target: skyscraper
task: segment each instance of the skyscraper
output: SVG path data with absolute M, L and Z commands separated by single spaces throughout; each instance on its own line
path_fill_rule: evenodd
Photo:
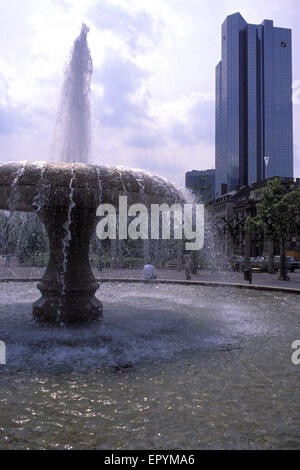
M 292 42 L 290 29 L 274 27 L 272 20 L 264 20 L 261 25 L 248 24 L 238 12 L 227 17 L 222 26 L 222 59 L 216 67 L 216 192 L 220 195 L 246 184 L 250 184 L 272 176 L 293 177 L 293 128 L 292 105 Z

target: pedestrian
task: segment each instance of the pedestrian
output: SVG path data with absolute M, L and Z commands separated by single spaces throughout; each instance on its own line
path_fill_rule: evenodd
M 153 265 L 149 262 L 144 266 L 142 275 L 143 279 L 148 280 L 153 280 L 157 279 L 157 275 L 155 273 L 155 269 Z
M 10 260 L 11 256 L 10 253 L 7 253 L 6 256 L 6 267 L 10 267 Z
M 186 279 L 187 280 L 191 280 L 191 275 L 193 268 L 193 264 L 191 259 L 189 255 L 186 255 L 184 269 L 185 267 Z

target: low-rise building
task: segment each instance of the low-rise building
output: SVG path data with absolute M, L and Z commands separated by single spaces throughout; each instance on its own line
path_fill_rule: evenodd
M 196 194 L 201 197 L 203 202 L 205 203 L 215 198 L 215 169 L 210 169 L 208 170 L 193 170 L 185 173 L 185 187 L 192 190 Z
M 245 253 L 245 224 L 248 216 L 254 217 L 256 214 L 256 206 L 260 199 L 262 192 L 266 188 L 268 179 L 264 181 L 252 184 L 251 186 L 244 186 L 238 189 L 225 194 L 215 200 L 213 206 L 220 239 L 224 252 L 230 255 L 239 255 L 243 256 Z M 262 234 L 251 240 L 251 256 L 255 257 L 264 255 L 268 253 L 268 241 Z M 293 256 L 300 261 L 300 232 L 294 234 L 290 234 L 287 243 L 287 255 Z M 300 178 L 295 180 L 288 178 L 279 178 L 282 183 L 286 185 L 288 191 L 292 182 L 300 185 Z M 274 243 L 274 254 L 279 256 L 279 244 Z

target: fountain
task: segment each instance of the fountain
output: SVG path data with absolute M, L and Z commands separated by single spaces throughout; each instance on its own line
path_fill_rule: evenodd
M 33 315 L 39 321 L 58 323 L 79 323 L 90 322 L 102 316 L 102 304 L 94 295 L 98 287 L 91 269 L 89 259 L 89 250 L 90 240 L 95 227 L 96 210 L 100 202 L 117 206 L 119 195 L 127 195 L 129 204 L 141 201 L 149 207 L 152 203 L 163 202 L 169 203 L 183 200 L 182 194 L 170 183 L 161 178 L 139 170 L 134 171 L 126 168 L 98 166 L 87 164 L 90 153 L 90 104 L 89 97 L 92 68 L 92 61 L 87 42 L 88 27 L 83 23 L 79 37 L 75 40 L 70 61 L 66 70 L 58 116 L 52 153 L 61 163 L 35 163 L 15 162 L 0 165 L 0 209 L 9 210 L 12 214 L 15 210 L 36 212 L 44 224 L 48 234 L 50 245 L 50 257 L 47 269 L 42 280 L 37 285 L 43 296 L 33 305 Z
M 90 240 L 96 223 L 96 210 L 100 202 L 109 203 L 117 207 L 119 196 L 126 194 L 129 205 L 142 201 L 146 206 L 163 201 L 169 203 L 183 200 L 183 195 L 170 183 L 140 170 L 135 171 L 123 168 L 104 166 L 97 166 L 79 163 L 23 163 L 13 162 L 0 165 L 0 210 L 35 211 L 43 222 L 48 234 L 50 246 L 50 256 L 48 266 L 42 280 L 37 285 L 43 296 L 33 305 L 33 314 L 36 320 L 55 323 L 79 323 L 90 322 L 99 318 L 102 314 L 102 304 L 94 295 L 98 287 L 90 266 L 89 255 Z

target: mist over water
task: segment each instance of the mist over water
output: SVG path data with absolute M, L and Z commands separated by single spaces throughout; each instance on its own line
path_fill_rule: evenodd
M 87 41 L 87 35 L 90 29 L 83 23 L 80 34 L 75 41 L 71 53 L 70 59 L 67 65 L 65 73 L 56 125 L 53 145 L 51 151 L 51 157 L 52 161 L 60 161 L 72 163 L 78 162 L 83 163 L 87 163 L 89 159 L 91 147 L 91 123 L 90 100 L 90 87 L 93 68 L 92 60 Z

